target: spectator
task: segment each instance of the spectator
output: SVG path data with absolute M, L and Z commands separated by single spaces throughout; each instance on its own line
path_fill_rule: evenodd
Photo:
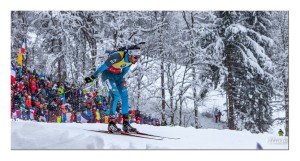
M 34 94 L 36 93 L 37 88 L 36 83 L 36 79 L 33 79 L 31 82 L 31 93 Z
M 13 118 L 16 122 L 17 116 L 16 110 L 13 110 L 12 113 L 12 120 Z
M 222 114 L 219 109 L 217 116 L 218 114 L 218 120 L 220 123 L 220 119 Z
M 35 108 L 33 107 L 31 108 L 30 109 L 28 115 L 29 113 L 29 119 L 31 120 L 35 120 Z
M 94 117 L 92 111 L 89 109 L 87 109 L 87 114 L 89 119 L 88 123 L 93 123 Z
M 62 111 L 61 117 L 62 115 L 62 120 L 60 121 L 65 122 L 66 120 L 66 113 L 67 111 L 64 104 L 61 104 L 60 108 L 61 106 L 61 113 Z
M 65 122 L 68 123 L 72 122 L 72 111 L 71 111 L 67 109 L 66 115 L 66 119 Z
M 49 113 L 47 107 L 48 109 L 48 106 L 46 102 L 43 107 L 44 109 L 46 121 L 47 123 L 49 120 Z
M 95 123 L 96 123 L 96 119 L 97 115 L 97 113 L 96 115 L 97 111 L 96 107 L 93 107 L 92 110 L 93 119 L 92 122 Z
M 96 114 L 96 123 L 100 123 L 100 118 L 101 120 L 99 109 L 97 109 Z
M 76 119 L 75 119 L 77 123 L 81 123 L 81 113 L 78 109 L 76 112 Z
M 66 98 L 65 98 L 63 86 L 62 86 L 58 88 L 58 92 L 60 99 L 62 102 L 63 103 L 67 102 L 66 101 Z
M 284 133 L 281 128 L 278 132 L 279 137 L 280 136 L 283 136 Z
M 56 106 L 54 101 L 53 100 L 49 106 L 48 104 L 48 122 L 54 122 L 53 118 L 54 112 L 54 107 Z
M 56 116 L 56 121 L 57 123 L 61 123 L 61 116 L 59 115 Z
M 28 109 L 27 111 L 26 106 L 23 106 L 21 109 L 21 119 L 26 120 L 27 120 L 27 113 Z
M 138 115 L 136 121 L 137 124 L 141 124 L 142 122 L 141 123 L 141 119 Z
M 217 107 L 214 111 L 215 121 L 217 124 L 218 120 L 218 111 Z
M 137 109 L 135 113 L 136 118 L 141 117 L 140 111 Z
M 26 105 L 29 110 L 32 106 L 31 100 L 31 96 L 29 95 L 26 100 L 25 103 L 26 101 Z
M 43 108 L 43 105 L 40 105 L 37 111 L 37 115 L 36 113 L 37 117 L 37 118 L 39 122 L 46 122 L 45 111 Z

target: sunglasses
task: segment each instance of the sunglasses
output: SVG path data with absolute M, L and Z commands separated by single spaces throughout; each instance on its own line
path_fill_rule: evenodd
M 135 60 L 136 59 L 139 59 L 140 57 L 140 55 L 134 55 Z

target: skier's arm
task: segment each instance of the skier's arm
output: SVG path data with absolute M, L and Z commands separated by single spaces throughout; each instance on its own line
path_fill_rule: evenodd
M 116 63 L 117 62 L 121 61 L 122 59 L 121 55 L 117 52 L 113 53 L 105 62 L 105 63 L 100 66 L 92 76 L 88 77 L 87 77 L 84 79 L 86 84 L 87 83 L 93 82 L 93 80 L 97 78 L 98 74 L 103 72 L 104 71 L 109 67 Z
M 108 67 L 105 63 L 101 65 L 96 71 L 93 75 L 96 79 L 98 75 L 100 73 L 101 73 L 106 70 L 109 66 Z
M 127 67 L 123 69 L 122 70 L 122 76 L 123 76 L 129 71 L 130 67 L 129 65 L 128 67 Z
M 121 55 L 117 52 L 113 53 L 105 62 L 105 63 L 100 66 L 93 75 L 96 79 L 98 75 L 100 73 L 101 73 L 114 64 L 122 60 L 122 59 Z

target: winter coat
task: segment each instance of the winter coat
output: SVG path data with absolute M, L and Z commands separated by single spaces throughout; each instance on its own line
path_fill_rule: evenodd
M 81 122 L 81 112 L 76 112 L 76 122 Z
M 40 92 L 43 98 L 46 98 L 47 96 L 47 95 L 46 91 L 43 87 Z
M 59 87 L 61 88 L 58 88 L 58 94 L 61 95 L 65 92 L 64 91 L 63 88 Z
M 37 89 L 37 88 L 35 80 L 32 80 L 31 83 L 31 91 L 33 95 L 36 91 Z
M 108 124 L 108 116 L 105 116 L 105 124 Z
M 40 104 L 41 103 L 37 100 L 35 103 L 36 106 L 39 106 Z
M 47 80 L 46 85 L 48 88 L 52 88 L 52 84 L 49 80 L 48 82 Z
M 50 111 L 54 111 L 54 105 L 50 104 L 49 106 L 48 104 L 48 110 Z
M 97 110 L 96 112 L 96 120 L 100 120 L 101 119 L 100 114 Z
M 18 83 L 18 89 L 19 91 L 23 91 L 24 87 L 22 83 Z
M 26 99 L 26 106 L 29 108 L 33 107 L 32 106 L 32 104 L 31 99 L 27 98 L 29 99 Z
M 87 109 L 87 114 L 92 120 L 94 118 L 93 114 L 91 110 Z
M 61 116 L 57 116 L 56 121 L 57 119 L 57 123 L 61 123 Z
M 284 132 L 281 130 L 279 130 L 278 134 L 279 136 L 283 136 Z
M 217 116 L 218 115 L 218 111 L 219 110 L 215 109 L 214 114 L 214 116 Z
M 61 110 L 64 115 L 66 112 L 65 106 L 63 105 L 61 105 Z
M 38 109 L 36 114 L 38 118 L 39 117 L 41 116 L 45 117 L 45 113 L 44 109 Z

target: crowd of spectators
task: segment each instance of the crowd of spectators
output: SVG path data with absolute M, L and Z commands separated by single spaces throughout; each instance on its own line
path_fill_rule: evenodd
M 33 120 L 41 122 L 60 123 L 74 122 L 81 123 L 107 123 L 108 119 L 109 109 L 108 98 L 103 96 L 101 92 L 93 91 L 89 92 L 82 86 L 78 86 L 73 83 L 53 81 L 47 76 L 34 70 L 27 69 L 26 66 L 16 66 L 12 65 L 12 67 L 16 73 L 15 80 L 11 80 L 11 119 Z M 132 110 L 129 111 L 129 116 L 130 122 L 134 122 L 140 124 L 148 124 L 158 126 L 160 125 L 160 121 L 156 118 L 152 118 L 151 114 L 147 115 L 138 110 Z M 121 105 L 119 101 L 117 108 L 116 116 L 118 123 L 122 123 Z

